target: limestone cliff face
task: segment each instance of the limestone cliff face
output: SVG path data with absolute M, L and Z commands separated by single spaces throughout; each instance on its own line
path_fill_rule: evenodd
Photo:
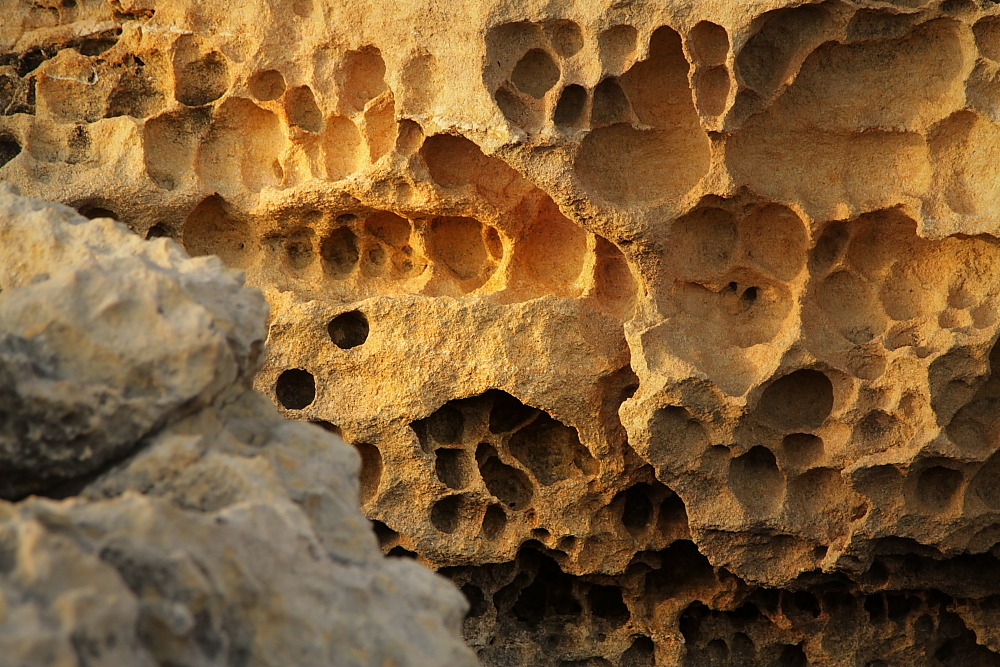
M 414 557 L 452 578 L 472 603 L 465 636 L 486 665 L 1000 665 L 997 607 L 1000 528 L 1000 378 L 990 373 L 1000 359 L 1000 119 L 1000 6 L 989 0 L 822 2 L 447 2 L 142 0 L 37 2 L 1 0 L 0 178 L 94 217 L 114 216 L 145 237 L 171 236 L 193 255 L 217 254 L 263 291 L 271 307 L 264 364 L 254 383 L 289 417 L 317 422 L 353 443 L 361 455 L 361 502 L 389 555 Z

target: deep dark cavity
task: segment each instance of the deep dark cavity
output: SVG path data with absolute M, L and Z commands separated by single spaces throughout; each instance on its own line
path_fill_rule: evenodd
M 509 432 L 524 424 L 539 412 L 534 408 L 524 405 L 520 400 L 501 390 L 491 390 L 486 394 L 492 397 L 492 405 L 489 417 L 489 432 L 496 434 Z
M 606 621 L 613 627 L 617 628 L 625 624 L 631 616 L 630 612 L 622 597 L 621 589 L 615 586 L 607 586 L 594 584 L 587 593 L 587 601 L 592 613 L 597 617 Z
M 512 509 L 523 509 L 529 504 L 533 495 L 533 486 L 525 473 L 501 461 L 494 447 L 482 442 L 477 449 L 476 456 L 481 476 L 490 493 L 495 497 Z
M 574 128 L 580 126 L 583 120 L 587 99 L 587 92 L 581 85 L 573 84 L 564 88 L 561 94 L 555 110 L 553 120 L 557 125 L 569 128 Z
M 315 400 L 316 390 L 314 375 L 302 369 L 290 369 L 285 371 L 278 377 L 275 387 L 275 394 L 280 404 L 287 409 L 302 409 L 310 405 Z
M 648 484 L 637 484 L 625 491 L 623 500 L 622 521 L 626 528 L 633 533 L 642 531 L 649 526 L 653 515 L 653 506 L 649 497 L 652 487 Z
M 518 558 L 536 573 L 531 583 L 520 590 L 510 611 L 511 615 L 519 621 L 534 629 L 545 621 L 547 626 L 555 616 L 556 624 L 571 621 L 582 613 L 583 609 L 574 590 L 574 578 L 562 572 L 557 563 L 550 557 L 528 548 L 523 548 Z M 494 603 L 513 592 L 502 589 L 495 596 Z M 516 581 L 509 586 L 517 586 Z
M 12 136 L 8 134 L 0 134 L 0 169 L 2 167 L 19 155 L 22 149 L 20 143 Z
M 342 349 L 349 349 L 361 345 L 366 341 L 369 334 L 369 324 L 367 319 L 361 311 L 353 310 L 338 315 L 331 320 L 328 325 L 328 333 L 333 343 Z

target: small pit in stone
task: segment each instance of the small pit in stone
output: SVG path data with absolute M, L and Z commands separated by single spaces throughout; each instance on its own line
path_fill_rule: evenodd
M 278 99 L 284 93 L 286 85 L 283 77 L 281 73 L 273 69 L 259 72 L 252 76 L 248 83 L 248 87 L 252 95 L 257 99 L 261 101 L 270 101 Z
M 350 349 L 362 345 L 367 339 L 370 330 L 368 320 L 361 311 L 353 310 L 338 315 L 329 322 L 327 328 L 331 341 L 341 349 Z
M 483 518 L 482 527 L 483 534 L 489 539 L 495 539 L 503 533 L 507 523 L 507 516 L 501 505 L 494 503 L 489 506 L 486 511 Z
M 438 501 L 432 506 L 431 513 L 431 522 L 436 529 L 443 533 L 454 533 L 458 528 L 461 522 L 462 514 L 465 504 L 465 497 L 461 495 L 454 495 L 445 497 Z
M 931 512 L 944 512 L 951 506 L 958 493 L 963 481 L 963 476 L 960 471 L 951 468 L 940 466 L 934 466 L 923 471 L 918 478 L 917 487 L 917 496 L 922 507 Z
M 785 456 L 791 465 L 799 467 L 806 467 L 812 465 L 822 457 L 824 448 L 822 439 L 812 434 L 804 433 L 793 433 L 785 437 L 782 442 Z
M 729 478 L 729 487 L 742 506 L 750 513 L 756 515 L 767 515 L 777 510 L 784 498 L 785 492 L 785 479 L 772 452 L 763 446 L 755 446 L 746 453 L 730 461 Z
M 536 48 L 528 51 L 515 66 L 511 76 L 512 83 L 521 91 L 536 99 L 540 99 L 558 82 L 560 75 L 559 69 L 549 54 L 544 50 Z
M 357 236 L 349 227 L 343 226 L 334 230 L 321 241 L 320 252 L 325 272 L 332 277 L 337 279 L 345 277 L 350 273 L 358 263 L 360 255 Z
M 280 404 L 287 409 L 300 410 L 310 405 L 315 399 L 316 388 L 314 376 L 306 370 L 300 369 L 290 369 L 285 371 L 278 377 L 275 387 L 275 394 Z

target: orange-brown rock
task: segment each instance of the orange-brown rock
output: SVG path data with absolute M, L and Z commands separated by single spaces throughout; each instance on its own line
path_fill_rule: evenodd
M 264 292 L 271 306 L 265 365 L 255 382 L 288 417 L 318 422 L 353 443 L 362 456 L 361 503 L 389 555 L 415 557 L 452 578 L 472 603 L 465 634 L 485 665 L 1000 665 L 996 604 L 1000 529 L 1000 378 L 991 374 L 1000 357 L 1000 6 L 991 0 L 605 2 L 304 0 L 231 3 L 188 0 L 0 0 L 0 176 L 28 193 L 123 221 L 142 236 L 170 236 L 194 255 L 216 254 Z

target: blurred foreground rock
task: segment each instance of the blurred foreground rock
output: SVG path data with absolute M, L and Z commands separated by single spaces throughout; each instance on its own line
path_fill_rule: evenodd
M 15 500 L 29 492 L 52 496 L 0 502 L 0 667 L 124 666 L 475 665 L 475 659 L 458 634 L 466 602 L 450 583 L 410 560 L 384 559 L 368 522 L 357 508 L 359 456 L 337 438 L 314 425 L 286 421 L 249 384 L 261 360 L 266 305 L 259 292 L 242 287 L 242 277 L 213 258 L 190 259 L 167 239 L 145 242 L 111 219 L 88 221 L 67 207 L 17 196 L 10 186 L 0 185 L 0 441 L 1 496 Z

